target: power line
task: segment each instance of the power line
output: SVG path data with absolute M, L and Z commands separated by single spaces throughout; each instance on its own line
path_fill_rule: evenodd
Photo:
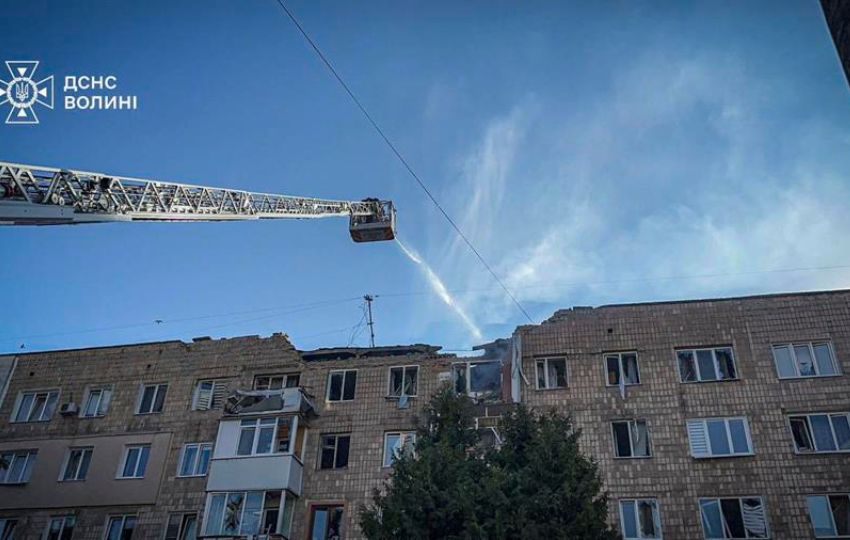
M 534 323 L 529 314 L 503 282 L 460 228 L 444 209 L 393 143 L 384 132 L 333 66 L 329 60 L 299 22 L 294 15 L 286 6 L 282 0 L 276 0 L 280 6 L 334 77 L 403 166 L 445 218 L 459 236 L 470 249 L 507 295 L 530 323 Z

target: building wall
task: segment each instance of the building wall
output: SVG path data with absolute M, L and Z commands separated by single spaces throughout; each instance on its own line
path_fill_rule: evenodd
M 598 460 L 612 500 L 610 516 L 613 524 L 619 521 L 618 498 L 657 497 L 660 507 L 665 538 L 702 538 L 698 497 L 760 495 L 765 499 L 773 538 L 813 538 L 807 515 L 805 494 L 850 490 L 850 454 L 796 455 L 786 418 L 790 412 L 850 411 L 850 292 L 775 296 L 728 300 L 617 306 L 562 311 L 540 326 L 521 327 L 523 369 L 531 385 L 522 384 L 523 401 L 535 407 L 553 407 L 571 414 L 583 434 L 581 441 L 584 450 Z M 749 419 L 755 456 L 695 460 L 690 454 L 685 422 L 689 418 L 744 415 Z M 812 379 L 778 380 L 770 346 L 774 343 L 830 339 L 842 371 L 842 376 Z M 681 384 L 674 348 L 733 345 L 740 380 Z M 624 419 L 646 419 L 650 433 L 653 457 L 645 459 L 615 459 L 610 421 Z M 603 352 L 638 351 L 641 384 L 627 387 L 624 399 L 618 387 L 605 387 Z M 548 356 L 566 357 L 570 382 L 565 389 L 535 390 L 535 358 Z

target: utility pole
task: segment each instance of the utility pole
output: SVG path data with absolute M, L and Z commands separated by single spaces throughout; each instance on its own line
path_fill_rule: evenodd
M 372 315 L 372 303 L 375 298 L 371 295 L 364 295 L 364 299 L 367 305 L 368 315 L 368 325 L 370 329 L 370 345 L 373 349 L 375 346 L 374 322 Z

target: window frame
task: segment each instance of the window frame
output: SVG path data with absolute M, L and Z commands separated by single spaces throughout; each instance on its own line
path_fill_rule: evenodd
M 735 495 L 730 496 L 698 497 L 697 504 L 698 516 L 702 533 L 703 540 L 710 540 L 706 532 L 703 516 L 703 509 L 702 505 L 703 501 L 714 501 L 718 503 L 721 514 L 721 521 L 724 517 L 721 501 L 725 499 L 733 499 L 737 500 L 743 516 L 743 499 L 757 499 L 760 501 L 765 525 L 765 536 L 761 538 L 764 540 L 770 540 L 772 536 L 768 510 L 766 504 L 765 497 L 758 495 L 743 495 L 739 496 Z M 760 537 L 727 537 L 724 532 L 723 540 L 745 540 L 748 538 L 760 538 Z
M 690 418 L 685 420 L 686 434 L 688 439 L 690 456 L 695 459 L 735 458 L 740 457 L 754 456 L 756 452 L 753 442 L 748 417 L 740 415 L 738 416 L 708 417 L 704 418 Z M 708 430 L 708 422 L 723 419 L 727 443 L 731 451 L 729 454 L 714 454 L 711 448 L 711 443 L 710 434 Z M 690 423 L 700 421 L 703 426 L 703 432 L 706 436 L 707 446 L 709 454 L 705 455 L 695 455 L 694 450 L 693 443 L 690 432 Z M 747 453 L 735 452 L 730 425 L 731 420 L 743 420 L 745 434 L 749 450 Z
M 317 470 L 331 471 L 341 469 L 347 469 L 350 458 L 351 448 L 351 432 L 342 432 L 340 433 L 324 433 L 320 435 L 319 454 L 317 464 Z M 325 448 L 325 439 L 329 437 L 334 437 L 334 450 L 333 467 L 322 467 L 322 458 Z M 348 438 L 348 454 L 345 465 L 339 466 L 336 465 L 339 449 L 339 438 Z
M 533 358 L 535 369 L 535 390 L 558 390 L 568 388 L 570 379 L 568 365 L 566 357 L 560 356 L 548 357 Z M 553 361 L 564 363 L 564 380 L 565 384 L 562 386 L 551 386 L 549 378 L 549 363 Z M 539 362 L 544 362 L 544 387 L 540 386 Z
M 28 484 L 37 461 L 38 455 L 38 449 L 9 449 L 0 451 L 0 458 L 4 455 L 12 454 L 12 460 L 7 468 L 0 474 L 0 485 L 23 485 Z M 25 454 L 24 463 L 20 471 L 20 480 L 13 482 L 8 481 L 10 472 L 13 468 L 12 464 L 23 454 Z
M 504 385 L 502 370 L 503 366 L 501 360 L 495 359 L 489 359 L 485 360 L 475 360 L 456 362 L 451 363 L 452 388 L 457 392 L 457 382 L 455 376 L 456 366 L 463 366 L 465 387 L 465 395 L 474 398 L 491 395 L 501 395 Z M 499 364 L 499 389 L 495 391 L 489 390 L 477 391 L 471 389 L 472 383 L 472 369 L 476 366 L 487 364 Z
M 78 415 L 81 418 L 103 418 L 108 412 L 114 392 L 113 384 L 105 384 L 103 385 L 91 385 L 86 387 L 83 400 Z M 97 403 L 96 411 L 94 415 L 90 415 L 86 414 L 91 397 L 94 392 L 99 392 Z M 107 403 L 104 405 L 104 398 Z M 104 396 L 108 392 L 108 397 Z
M 642 540 L 646 539 L 653 540 L 663 540 L 663 530 L 661 520 L 660 502 L 654 497 L 634 497 L 630 498 L 618 499 L 618 508 L 620 516 L 620 525 L 623 540 Z M 654 536 L 643 536 L 640 531 L 640 515 L 638 511 L 638 503 L 649 500 L 654 504 L 653 521 L 658 534 Z M 630 537 L 626 535 L 625 518 L 623 508 L 623 503 L 631 503 L 634 507 L 637 520 L 638 536 Z
M 47 423 L 51 421 L 59 406 L 61 394 L 61 389 L 57 388 L 48 388 L 50 389 L 28 390 L 21 390 L 18 394 L 9 423 L 16 423 L 20 424 L 31 423 Z M 23 420 L 17 420 L 24 402 L 25 396 L 30 395 L 34 396 L 29 406 L 29 410 L 27 418 L 33 413 L 37 397 L 39 394 L 46 394 L 45 402 L 40 417 L 43 417 L 45 412 L 48 410 L 47 405 L 50 401 L 50 396 L 55 394 L 55 399 L 52 410 L 47 418 L 34 420 L 27 419 Z
M 813 537 L 817 539 L 823 538 L 830 539 L 845 539 L 850 538 L 850 530 L 847 535 L 839 533 L 837 525 L 835 521 L 835 516 L 829 501 L 830 497 L 842 497 L 848 500 L 848 504 L 850 504 L 850 493 L 837 492 L 839 493 L 818 493 L 806 495 L 806 505 L 807 513 L 812 530 Z M 818 536 L 814 520 L 812 518 L 810 499 L 821 498 L 826 499 L 826 504 L 829 509 L 829 516 L 831 524 L 835 534 L 827 536 Z
M 6 517 L 0 517 L 0 539 L 5 540 L 11 540 L 14 536 L 8 536 L 7 537 L 8 533 L 12 533 L 21 521 L 21 518 L 14 516 L 10 516 Z M 11 522 L 12 526 L 8 527 Z
M 116 476 L 116 479 L 121 480 L 137 480 L 144 479 L 147 471 L 147 467 L 150 459 L 150 455 L 152 447 L 151 443 L 133 443 L 133 444 L 125 444 L 122 456 Z M 138 449 L 139 453 L 133 468 L 133 476 L 124 476 L 124 473 L 130 453 L 134 449 Z M 147 449 L 147 456 L 144 463 L 145 463 L 141 476 L 138 475 L 139 464 L 141 461 L 141 456 L 144 449 Z
M 131 539 L 135 532 L 138 522 L 138 514 L 132 513 L 126 514 L 111 514 L 107 516 L 103 536 L 103 540 L 108 540 L 112 522 L 117 519 L 121 519 L 121 527 L 120 532 L 123 533 L 127 520 L 130 518 L 134 519 L 133 523 L 133 527 L 131 531 Z
M 144 415 L 161 414 L 165 408 L 165 401 L 167 397 L 169 383 L 141 383 L 135 409 L 135 415 Z M 142 403 L 143 405 L 145 390 L 150 387 L 156 387 L 156 389 L 151 400 L 151 410 L 142 412 L 141 410 Z M 156 400 L 161 390 L 164 394 L 162 401 L 162 408 L 157 411 L 153 409 L 157 401 Z
M 733 345 L 721 345 L 717 346 L 684 347 L 674 349 L 674 356 L 675 366 L 680 384 L 693 384 L 706 383 L 729 382 L 741 380 L 735 349 Z M 717 356 L 717 350 L 728 349 L 731 353 L 733 366 L 735 373 L 735 377 L 731 378 L 703 379 L 697 355 L 698 351 L 711 351 L 713 364 L 717 374 L 721 374 L 720 365 Z M 678 354 L 684 352 L 689 352 L 693 354 L 693 359 L 695 371 L 698 379 L 691 381 L 683 380 Z
M 627 350 L 623 351 L 605 352 L 602 355 L 603 361 L 602 363 L 605 386 L 609 388 L 623 386 L 640 386 L 643 381 L 641 374 L 640 363 L 640 356 L 637 350 Z M 635 355 L 635 364 L 637 372 L 637 383 L 626 382 L 623 375 L 624 371 L 623 364 L 623 355 Z M 613 384 L 610 383 L 608 377 L 608 357 L 618 356 L 618 365 L 619 381 L 623 381 Z
M 835 411 L 831 412 L 793 413 L 786 414 L 786 421 L 788 426 L 795 452 L 795 454 L 800 455 L 835 454 L 843 454 L 850 453 L 850 449 L 840 449 L 834 423 L 833 422 L 832 416 L 837 415 L 843 415 L 847 420 L 850 426 L 850 412 L 846 411 Z M 818 450 L 816 447 L 816 441 L 811 421 L 811 416 L 825 416 L 828 420 L 832 437 L 836 450 Z M 801 451 L 798 447 L 796 439 L 794 435 L 792 418 L 805 418 L 809 438 L 812 443 L 812 451 Z
M 389 431 L 384 433 L 382 453 L 382 469 L 392 468 L 395 462 L 398 458 L 395 454 L 395 445 L 391 451 L 392 458 L 388 464 L 387 461 L 387 449 L 388 438 L 391 436 L 399 436 L 401 443 L 400 448 L 403 450 L 407 444 L 407 439 L 412 438 L 412 443 L 411 451 L 414 458 L 415 456 L 416 432 L 413 430 L 407 430 L 403 431 Z
M 397 399 L 403 396 L 410 397 L 418 397 L 419 383 L 419 378 L 420 366 L 417 364 L 407 365 L 389 366 L 387 372 L 388 376 L 387 393 L 387 398 L 395 398 Z M 414 368 L 416 373 L 415 378 L 415 393 L 406 393 L 404 390 L 404 384 L 408 370 L 409 368 Z M 401 392 L 398 394 L 393 393 L 392 382 L 392 374 L 393 370 L 397 370 L 402 369 L 402 385 Z
M 800 341 L 791 341 L 771 344 L 771 353 L 778 380 L 791 380 L 839 377 L 843 375 L 840 363 L 837 358 L 832 341 L 829 339 L 822 340 Z M 817 371 L 815 375 L 801 375 L 795 347 L 807 345 L 811 355 L 813 368 Z M 819 374 L 820 368 L 818 365 L 814 350 L 815 345 L 826 345 L 829 351 L 830 357 L 835 373 L 831 374 Z M 796 374 L 795 376 L 781 376 L 775 350 L 783 347 L 788 349 L 791 355 L 792 365 Z
M 226 396 L 224 396 L 220 404 L 215 401 L 217 390 L 220 384 L 224 389 L 225 395 L 227 390 L 229 379 L 225 378 L 210 378 L 206 379 L 198 379 L 195 384 L 193 390 L 191 406 L 191 411 L 209 411 L 222 409 L 226 400 Z M 204 407 L 200 407 L 201 387 L 204 383 L 208 383 L 212 385 L 209 391 L 209 403 Z
M 239 421 L 239 433 L 237 437 L 236 448 L 236 452 L 233 457 L 263 456 L 270 455 L 295 455 L 295 447 L 297 440 L 297 433 L 299 425 L 298 416 L 288 415 L 282 416 L 262 416 L 251 418 L 244 418 Z M 263 420 L 273 420 L 272 445 L 269 452 L 258 453 L 257 450 L 260 438 L 260 433 Z M 285 452 L 281 452 L 277 451 L 278 436 L 281 425 L 284 421 L 290 423 L 289 446 L 289 450 Z M 239 454 L 239 443 L 241 439 L 243 430 L 252 428 L 254 431 L 250 454 Z M 248 422 L 253 422 L 252 426 L 247 425 Z M 265 427 L 271 425 L 267 423 Z
M 172 517 L 178 516 L 180 521 L 177 532 L 176 540 L 184 540 L 186 529 L 186 519 L 189 517 L 194 517 L 195 521 L 195 526 L 196 538 L 200 537 L 200 516 L 198 511 L 178 511 L 176 512 L 169 512 L 167 516 L 163 540 L 168 540 L 176 537 L 170 537 L 168 534 L 168 528 Z
M 262 504 L 260 508 L 260 531 L 265 520 L 265 514 L 268 509 L 265 504 L 267 493 L 280 493 L 280 499 L 277 520 L 275 524 L 275 535 L 282 535 L 292 539 L 292 521 L 297 498 L 287 490 L 288 489 L 267 489 L 220 491 L 214 491 L 206 493 L 203 515 L 203 522 L 198 521 L 197 538 L 212 537 L 244 537 L 249 534 L 258 535 L 254 533 L 241 534 L 241 528 L 244 521 L 244 517 L 248 495 L 252 493 L 262 493 Z M 243 498 L 240 506 L 239 525 L 235 535 L 229 535 L 224 532 L 223 525 L 226 514 L 227 501 L 230 494 L 241 494 Z M 224 505 L 219 519 L 217 533 L 208 533 L 208 529 L 212 516 L 212 503 L 215 495 L 224 495 Z M 293 511 L 286 515 L 287 505 L 292 505 Z M 278 532 L 282 529 L 290 533 Z M 288 519 L 288 523 L 284 522 Z
M 646 419 L 635 418 L 631 419 L 623 419 L 610 421 L 614 454 L 614 459 L 647 459 L 653 457 L 652 442 L 648 423 Z M 639 422 L 643 423 L 646 431 L 648 455 L 644 456 L 638 456 L 634 455 L 634 444 L 632 440 L 632 425 Z M 624 423 L 628 425 L 629 435 L 629 446 L 631 455 L 627 456 L 619 456 L 616 431 L 613 424 L 622 424 Z
M 181 448 L 178 462 L 176 478 L 189 478 L 204 477 L 208 475 L 210 464 L 213 453 L 214 447 L 214 442 L 196 442 L 192 443 L 185 443 Z M 189 447 L 193 447 L 197 449 L 193 461 L 192 474 L 182 474 L 184 467 L 184 462 L 186 458 L 186 452 Z M 205 449 L 209 449 L 209 456 L 206 462 L 206 469 L 203 474 L 198 473 L 198 468 L 201 462 L 201 455 Z
M 358 369 L 354 368 L 335 369 L 329 370 L 327 380 L 325 397 L 326 403 L 334 403 L 351 402 L 356 399 L 357 389 L 357 375 Z M 343 378 L 342 379 L 340 391 L 340 399 L 331 399 L 331 395 L 332 378 L 334 374 L 338 374 L 341 373 Z M 348 374 L 353 372 L 355 374 L 354 387 L 351 398 L 345 399 L 345 385 Z
M 343 513 L 340 520 L 340 528 L 338 536 L 341 538 L 346 538 L 343 532 L 345 528 L 346 506 L 345 502 L 320 502 L 310 504 L 308 516 L 309 521 L 308 534 L 307 538 L 313 538 L 315 531 L 315 515 L 317 510 L 323 510 L 328 511 L 338 509 Z M 323 536 L 326 536 L 327 530 L 326 530 Z
M 93 457 L 93 453 L 94 447 L 90 446 L 73 446 L 67 448 L 65 453 L 58 480 L 60 482 L 81 482 L 86 480 L 88 472 L 90 468 Z M 71 463 L 71 457 L 73 453 L 78 451 L 82 453 L 80 459 L 77 463 L 77 469 L 73 478 L 65 479 L 68 467 Z M 87 452 L 89 456 L 88 463 L 86 466 L 86 476 L 79 478 L 79 474 Z
M 260 374 L 254 375 L 252 382 L 252 390 L 261 391 L 274 391 L 279 390 L 270 388 L 262 389 L 257 389 L 257 383 L 258 379 L 268 378 L 270 384 L 272 379 L 282 377 L 282 385 L 280 389 L 291 388 L 296 388 L 300 386 L 300 380 L 301 372 L 288 372 L 286 373 L 282 373 Z M 299 384 L 292 386 L 288 386 L 289 380 L 292 377 L 298 377 Z
M 50 515 L 46 527 L 43 537 L 45 540 L 49 539 L 52 527 L 54 521 L 61 519 L 62 523 L 59 530 L 58 538 L 62 538 L 64 532 L 69 519 L 73 520 L 70 529 L 70 535 L 73 539 L 73 530 L 75 529 L 77 522 L 77 516 L 74 514 L 63 514 L 61 515 Z

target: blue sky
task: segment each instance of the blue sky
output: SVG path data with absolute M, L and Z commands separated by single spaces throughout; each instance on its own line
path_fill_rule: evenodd
M 850 94 L 817 2 L 309 2 L 289 0 L 291 8 L 398 147 L 537 322 L 568 306 L 850 287 Z M 394 200 L 399 210 L 399 234 L 438 274 L 485 339 L 505 336 L 524 320 L 364 120 L 272 0 L 182 2 L 95 0 L 68 2 L 3 2 L 4 26 L 0 41 L 3 60 L 40 60 L 44 75 L 107 74 L 118 76 L 118 93 L 139 95 L 138 111 L 40 111 L 40 126 L 0 126 L 0 160 L 280 193 L 358 200 L 371 195 Z M 165 339 L 286 332 L 301 349 L 347 344 L 363 313 L 359 296 L 374 293 L 378 344 L 428 342 L 459 350 L 476 343 L 469 326 L 433 292 L 425 274 L 392 243 L 353 244 L 344 219 L 210 224 L 121 224 L 78 227 L 0 228 L 0 352 L 91 346 Z M 364 332 L 353 343 L 367 344 Z

